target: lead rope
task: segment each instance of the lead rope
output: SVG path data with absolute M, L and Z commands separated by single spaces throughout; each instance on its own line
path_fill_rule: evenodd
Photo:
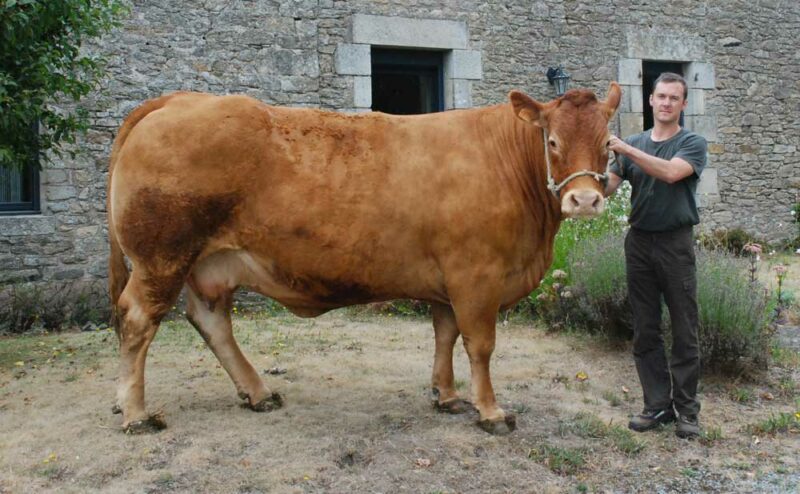
M 570 175 L 557 185 L 553 178 L 549 149 L 549 145 L 548 134 L 546 128 L 542 127 L 543 135 L 547 174 L 547 188 L 553 193 L 556 198 L 560 200 L 560 190 L 564 187 L 571 181 L 581 176 L 591 176 L 594 178 L 605 187 L 609 177 L 607 171 L 602 174 L 593 171 L 585 170 L 576 172 Z

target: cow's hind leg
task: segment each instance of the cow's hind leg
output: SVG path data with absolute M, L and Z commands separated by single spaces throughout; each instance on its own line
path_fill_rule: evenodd
M 431 384 L 437 410 L 449 413 L 462 413 L 472 409 L 469 403 L 459 397 L 454 384 L 453 361 L 453 349 L 459 335 L 454 313 L 451 306 L 434 302 L 432 306 L 433 324 L 435 335 L 435 351 L 432 378 Z
M 283 404 L 280 394 L 270 392 L 240 349 L 233 335 L 230 313 L 232 305 L 232 292 L 228 291 L 212 296 L 199 295 L 192 287 L 187 285 L 187 318 L 204 339 L 235 384 L 239 397 L 247 401 L 247 406 L 256 411 L 268 411 L 278 408 Z
M 117 304 L 117 325 L 119 341 L 120 363 L 119 380 L 117 390 L 117 405 L 114 410 L 123 413 L 123 430 L 127 433 L 153 432 L 167 426 L 159 414 L 149 415 L 146 410 L 144 392 L 144 376 L 147 351 L 156 333 L 161 320 L 177 298 L 182 283 L 169 278 L 147 278 L 142 276 L 140 270 L 135 270 L 122 293 Z

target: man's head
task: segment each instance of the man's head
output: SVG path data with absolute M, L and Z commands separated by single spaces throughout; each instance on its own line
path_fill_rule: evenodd
M 654 120 L 662 124 L 673 124 L 679 121 L 681 112 L 686 108 L 687 104 L 688 88 L 685 80 L 681 75 L 669 72 L 664 72 L 656 80 L 654 84 L 654 88 L 649 100 L 653 113 Z

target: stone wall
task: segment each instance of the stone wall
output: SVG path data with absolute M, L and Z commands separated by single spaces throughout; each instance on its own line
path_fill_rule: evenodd
M 403 18 L 423 47 L 431 33 L 418 26 L 443 26 L 464 31 L 464 45 L 448 56 L 466 63 L 450 73 L 451 107 L 503 103 L 509 90 L 517 88 L 545 101 L 554 95 L 544 76 L 547 67 L 562 64 L 572 77 L 572 87 L 589 87 L 604 96 L 609 82 L 629 75 L 620 116 L 612 123 L 616 132 L 633 132 L 646 99 L 636 81 L 636 61 L 650 58 L 682 61 L 702 69 L 690 84 L 708 82 L 693 93 L 690 126 L 709 137 L 711 167 L 704 181 L 702 219 L 705 229 L 739 227 L 776 243 L 794 238 L 796 231 L 790 211 L 800 189 L 800 57 L 795 45 L 800 34 L 800 9 L 794 3 L 776 0 L 698 2 L 694 0 L 674 0 L 661 3 L 611 0 L 537 1 L 510 0 L 503 2 L 406 0 L 401 2 L 310 0 L 282 1 L 214 0 L 200 1 L 137 0 L 123 27 L 87 49 L 104 53 L 110 58 L 109 77 L 102 90 L 82 103 L 93 113 L 93 128 L 80 145 L 78 158 L 58 160 L 42 173 L 42 215 L 0 218 L 0 285 L 17 281 L 94 280 L 106 276 L 105 185 L 110 142 L 125 115 L 143 100 L 177 89 L 229 93 L 244 93 L 274 104 L 358 111 L 367 105 L 369 74 L 362 55 L 372 42 L 361 25 L 354 34 L 354 17 L 382 23 L 385 16 Z

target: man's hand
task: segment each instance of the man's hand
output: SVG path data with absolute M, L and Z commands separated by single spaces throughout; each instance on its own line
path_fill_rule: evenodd
M 630 156 L 633 147 L 626 143 L 618 137 L 612 134 L 607 145 L 608 149 L 616 153 L 621 154 L 626 156 Z

